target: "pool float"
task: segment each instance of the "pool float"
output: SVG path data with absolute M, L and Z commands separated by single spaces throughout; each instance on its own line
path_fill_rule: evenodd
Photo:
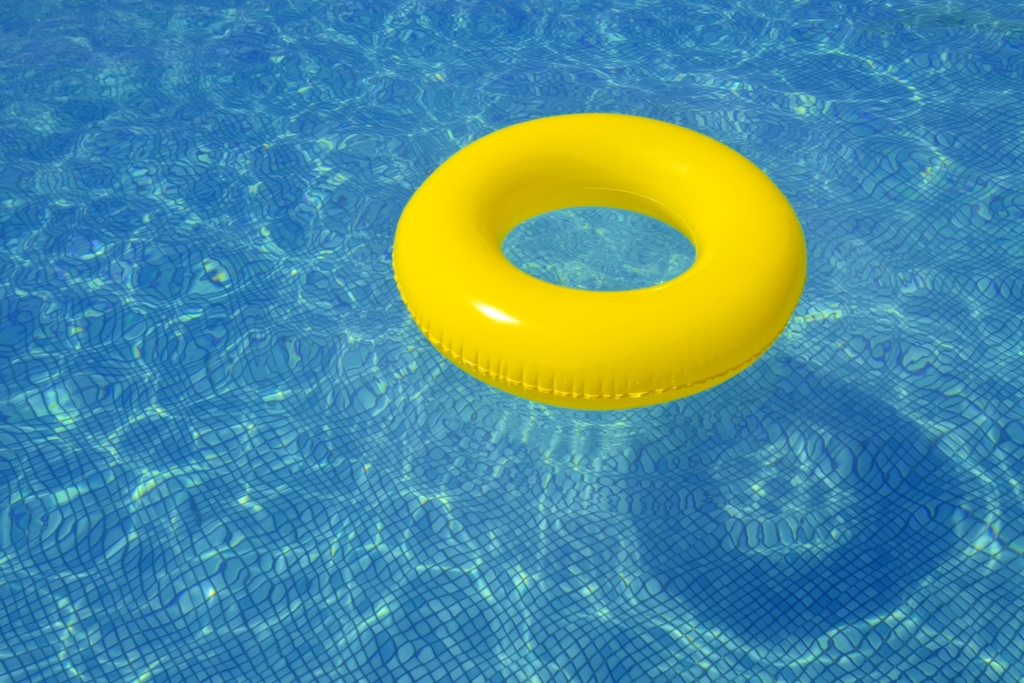
M 767 350 L 786 325 L 802 291 L 806 270 L 806 253 L 802 229 L 786 198 L 768 177 L 742 155 L 697 132 L 647 118 L 613 114 L 573 114 L 533 120 L 494 132 L 461 149 L 433 172 L 409 200 L 398 222 L 392 262 L 400 294 L 420 330 L 442 354 L 473 376 L 514 395 L 556 406 L 590 410 L 633 408 L 669 401 L 709 388 L 741 372 Z M 517 268 L 503 256 L 502 241 L 508 232 L 528 218 L 554 210 L 582 206 L 624 209 L 652 216 L 680 230 L 696 247 L 696 259 L 691 268 L 669 282 L 636 290 L 605 292 L 573 289 L 541 281 Z

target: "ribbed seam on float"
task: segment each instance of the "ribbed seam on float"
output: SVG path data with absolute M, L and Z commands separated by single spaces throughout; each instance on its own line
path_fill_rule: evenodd
M 767 351 L 774 343 L 781 331 L 771 337 L 771 341 L 756 353 L 748 357 L 744 361 L 713 375 L 692 382 L 639 392 L 633 392 L 618 394 L 589 395 L 584 393 L 557 391 L 552 388 L 526 384 L 525 381 L 516 380 L 504 374 L 503 369 L 497 372 L 481 367 L 478 363 L 463 357 L 461 353 L 455 351 L 456 340 L 453 335 L 451 343 L 446 347 L 442 337 L 434 337 L 422 323 L 405 298 L 396 278 L 396 285 L 400 295 L 416 325 L 432 344 L 447 358 L 474 374 L 491 378 L 527 391 L 534 391 L 541 394 L 550 394 L 561 397 L 579 398 L 596 401 L 629 398 L 639 398 L 652 394 L 660 394 L 697 386 L 711 382 L 720 377 L 728 375 L 748 366 Z M 614 378 L 603 377 L 601 383 L 605 387 L 609 382 L 614 383 Z M 521 370 L 523 375 L 528 374 L 525 365 Z M 505 366 L 505 359 L 501 359 L 499 367 Z M 477 349 L 477 360 L 481 349 Z

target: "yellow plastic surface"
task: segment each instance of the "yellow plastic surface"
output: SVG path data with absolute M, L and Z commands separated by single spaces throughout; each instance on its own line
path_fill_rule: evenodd
M 673 400 L 711 387 L 742 371 L 766 351 L 784 328 L 801 294 L 806 272 L 805 243 L 798 219 L 784 196 L 765 174 L 741 155 L 702 134 L 664 122 L 617 114 L 577 114 L 540 119 L 501 129 L 466 146 L 439 167 L 412 196 L 399 220 L 392 259 L 400 292 L 417 325 L 437 349 L 472 376 L 518 396 L 556 406 L 590 410 L 631 408 Z M 544 212 L 579 206 L 619 208 L 652 216 L 682 231 L 697 248 L 692 268 L 669 282 L 637 290 L 602 292 L 572 289 L 540 281 L 518 269 L 502 255 L 502 240 L 517 224 Z

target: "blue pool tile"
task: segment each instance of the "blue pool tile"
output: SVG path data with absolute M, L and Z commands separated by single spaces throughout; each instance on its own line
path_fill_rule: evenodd
M 95 3 L 88 7 L 13 0 L 0 9 L 0 592 L 0 680 L 303 681 L 990 681 L 1024 679 L 1021 496 L 1024 474 L 1020 223 L 1024 216 L 1018 95 L 1024 26 L 1005 2 L 963 6 L 628 2 L 423 3 L 339 2 L 263 6 Z M 807 287 L 788 328 L 758 363 L 720 387 L 671 404 L 630 412 L 568 412 L 531 404 L 484 386 L 442 359 L 414 327 L 394 285 L 390 257 L 395 225 L 412 192 L 445 157 L 492 130 L 534 117 L 581 111 L 615 111 L 649 116 L 695 128 L 746 155 L 780 186 L 801 219 L 809 252 Z M 515 230 L 504 248 L 526 271 L 566 284 L 622 289 L 656 281 L 689 266 L 687 246 L 643 219 L 594 208 L 542 217 Z

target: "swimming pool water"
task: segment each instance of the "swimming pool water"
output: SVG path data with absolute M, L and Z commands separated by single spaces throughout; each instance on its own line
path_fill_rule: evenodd
M 581 207 L 543 213 L 514 227 L 505 238 L 502 245 L 505 256 L 520 269 L 544 281 L 572 288 L 600 291 L 620 291 L 654 286 L 668 281 L 684 273 L 695 261 L 695 247 L 682 233 L 657 219 L 630 211 L 597 207 Z
M 512 0 L 497 2 L 5 0 L 0 15 L 0 681 L 1024 681 L 1024 136 L 1024 6 L 1019 1 L 844 3 L 826 1 Z M 756 365 L 723 385 L 675 403 L 627 412 L 582 414 L 529 403 L 472 380 L 435 353 L 412 324 L 393 285 L 389 252 L 399 212 L 420 181 L 462 145 L 498 128 L 541 115 L 610 110 L 671 121 L 713 136 L 760 165 L 789 197 L 805 228 L 809 253 L 807 289 L 788 329 Z M 549 265 L 566 273 L 619 272 L 615 250 L 577 251 L 586 240 L 570 230 L 552 241 Z

